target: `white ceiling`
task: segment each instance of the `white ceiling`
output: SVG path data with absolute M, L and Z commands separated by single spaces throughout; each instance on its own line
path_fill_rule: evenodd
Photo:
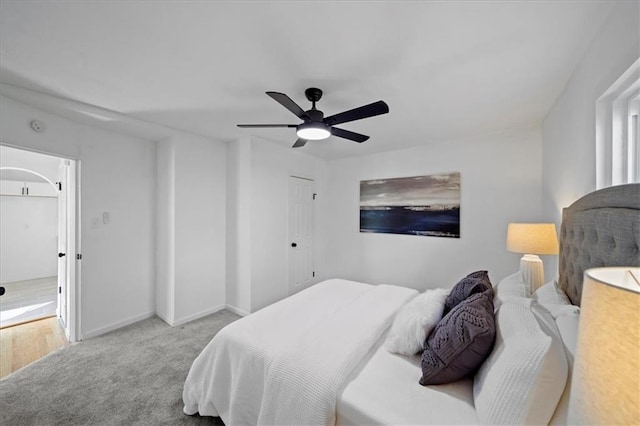
M 270 90 L 286 93 L 304 109 L 310 108 L 303 89 L 314 86 L 325 91 L 317 107 L 329 115 L 382 99 L 388 103 L 391 113 L 340 126 L 372 136 L 364 145 L 337 138 L 308 143 L 302 150 L 328 159 L 433 143 L 536 124 L 544 118 L 612 7 L 611 1 L 282 1 L 188 2 L 184 1 L 78 2 L 63 1 L 21 2 L 1 0 L 0 5 L 0 81 L 111 110 L 132 117 L 224 141 L 232 141 L 251 134 L 289 146 L 296 140 L 294 129 L 238 129 L 236 123 L 299 123 L 294 115 L 263 93 Z

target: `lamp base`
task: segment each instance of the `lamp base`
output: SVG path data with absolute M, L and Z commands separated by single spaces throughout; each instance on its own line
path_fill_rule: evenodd
M 544 274 L 543 263 L 539 256 L 531 254 L 525 254 L 520 261 L 520 272 L 522 280 L 529 289 L 529 294 L 531 295 L 540 287 L 544 284 Z

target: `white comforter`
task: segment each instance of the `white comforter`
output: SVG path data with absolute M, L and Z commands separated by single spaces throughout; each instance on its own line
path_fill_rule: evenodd
M 183 392 L 184 413 L 218 416 L 228 425 L 241 424 L 274 424 L 281 425 L 334 424 L 337 394 L 353 370 L 390 325 L 397 309 L 417 294 L 417 291 L 402 287 L 383 285 L 376 286 L 338 279 L 323 282 L 235 322 L 221 330 L 195 360 L 188 375 Z

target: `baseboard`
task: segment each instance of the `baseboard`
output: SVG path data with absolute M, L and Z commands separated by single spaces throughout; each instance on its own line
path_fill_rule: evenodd
M 118 329 L 152 317 L 156 315 L 169 325 L 173 327 L 182 325 L 205 316 L 215 313 L 221 310 L 226 309 L 240 316 L 246 316 L 250 313 L 230 305 L 218 305 L 216 307 L 204 310 L 199 312 L 176 320 L 171 321 L 154 311 L 129 318 L 91 331 L 82 333 L 82 340 L 89 339 Z
M 243 317 L 249 315 L 249 314 L 250 313 L 238 308 L 231 305 L 226 305 L 225 308 L 226 309 L 234 313 Z
M 163 321 L 167 324 L 170 325 L 171 321 L 164 316 L 157 312 L 154 314 L 157 316 Z
M 169 325 L 173 327 L 182 325 L 192 321 L 219 311 L 225 309 L 225 305 L 218 305 L 216 307 L 204 310 L 199 312 L 173 321 L 169 321 L 165 320 Z
M 154 311 L 149 312 L 132 317 L 126 319 L 88 332 L 82 332 L 82 340 L 86 340 L 115 330 L 132 324 L 152 317 L 157 314 Z

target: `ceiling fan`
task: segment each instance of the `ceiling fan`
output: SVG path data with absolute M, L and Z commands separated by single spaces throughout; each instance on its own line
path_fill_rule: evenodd
M 241 128 L 277 128 L 282 127 L 295 128 L 298 138 L 292 148 L 302 147 L 310 140 L 320 140 L 325 139 L 332 135 L 360 143 L 368 140 L 369 136 L 339 128 L 333 126 L 340 124 L 387 113 L 389 112 L 389 106 L 383 101 L 379 101 L 324 118 L 324 113 L 316 108 L 316 103 L 321 99 L 323 92 L 317 88 L 307 88 L 304 95 L 312 104 L 311 109 L 305 111 L 285 94 L 271 91 L 265 92 L 303 121 L 301 124 L 237 124 Z

